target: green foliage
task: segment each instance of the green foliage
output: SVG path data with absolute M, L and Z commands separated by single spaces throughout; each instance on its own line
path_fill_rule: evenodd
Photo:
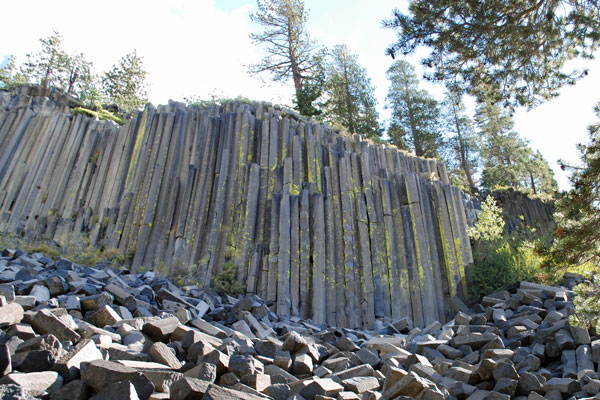
M 474 129 L 472 121 L 466 114 L 466 109 L 463 102 L 462 95 L 448 91 L 444 100 L 441 105 L 441 111 L 442 127 L 446 136 L 445 151 L 445 160 L 449 169 L 448 172 L 453 184 L 472 194 L 476 194 L 478 190 L 473 177 L 475 171 L 479 164 L 479 138 Z
M 534 242 L 524 240 L 518 234 L 511 237 L 482 243 L 476 246 L 475 261 L 469 284 L 469 292 L 474 299 L 501 290 L 513 288 L 521 281 L 529 281 L 538 282 L 541 276 L 540 269 L 544 259 L 536 250 Z
M 215 94 L 211 94 L 209 99 L 207 100 L 197 96 L 184 97 L 184 102 L 189 106 L 194 106 L 199 108 L 204 109 L 212 107 L 219 107 L 226 104 L 236 102 L 253 104 L 258 102 L 242 96 L 238 96 L 234 98 L 221 97 Z
M 257 0 L 258 12 L 250 15 L 251 20 L 265 28 L 261 33 L 253 33 L 249 36 L 256 45 L 265 45 L 265 55 L 259 64 L 249 66 L 249 73 L 254 74 L 265 72 L 270 73 L 274 81 L 287 82 L 292 79 L 294 84 L 297 110 L 306 115 L 316 115 L 316 108 L 311 107 L 313 102 L 319 97 L 321 87 L 315 86 L 315 82 L 318 78 L 318 70 L 322 60 L 322 55 L 318 51 L 318 45 L 311 40 L 305 29 L 308 13 L 302 0 Z M 305 89 L 306 84 L 310 85 Z
M 121 253 L 118 249 L 97 247 L 90 244 L 88 239 L 84 237 L 75 238 L 57 245 L 54 241 L 46 241 L 28 240 L 15 234 L 5 233 L 0 233 L 0 249 L 8 248 L 19 249 L 25 252 L 30 253 L 39 252 L 55 260 L 64 257 L 78 264 L 91 266 L 96 265 L 102 262 L 108 262 L 114 265 L 128 264 L 132 258 L 130 255 Z
M 569 167 L 571 171 L 570 181 L 572 189 L 561 194 L 557 203 L 555 242 L 551 249 L 548 264 L 554 268 L 558 268 L 587 263 L 598 266 L 600 261 L 600 203 L 600 123 L 589 127 L 590 142 L 586 145 L 579 145 L 580 157 L 583 164 L 579 167 Z M 597 116 L 600 117 L 600 103 L 595 109 Z
M 529 106 L 558 95 L 558 89 L 566 84 L 572 84 L 586 73 L 575 70 L 565 71 L 565 62 L 575 58 L 592 58 L 600 38 L 600 19 L 598 15 L 599 3 L 595 0 L 542 0 L 538 1 L 520 0 L 509 1 L 493 0 L 474 2 L 466 2 L 446 0 L 411 0 L 407 16 L 395 9 L 392 19 L 383 22 L 385 26 L 398 31 L 398 41 L 387 48 L 390 55 L 412 53 L 420 46 L 428 47 L 430 51 L 421 61 L 429 70 L 428 79 L 446 82 L 462 90 L 468 91 L 481 99 L 486 89 L 494 101 L 505 101 L 512 104 Z
M 13 87 L 17 86 L 26 82 L 26 79 L 21 72 L 18 71 L 16 65 L 16 58 L 13 56 L 9 56 L 8 59 L 3 67 L 0 67 L 0 88 L 4 88 L 9 89 Z
M 225 294 L 233 296 L 237 296 L 243 294 L 245 289 L 244 284 L 236 279 L 237 271 L 237 266 L 230 262 L 223 264 L 222 272 L 217 275 L 214 280 L 214 289 L 220 296 Z
M 148 74 L 143 65 L 143 61 L 142 57 L 138 56 L 135 49 L 133 52 L 125 55 L 118 63 L 114 65 L 110 71 L 104 73 L 102 80 L 102 90 L 110 102 L 114 102 L 122 109 L 129 112 L 139 108 L 147 102 L 147 83 L 146 79 Z
M 62 37 L 59 32 L 55 30 L 52 35 L 45 38 L 40 39 L 41 49 L 38 53 L 33 53 L 27 54 L 27 60 L 22 69 L 24 75 L 28 81 L 37 82 L 45 88 L 53 86 L 60 87 L 61 73 L 65 70 L 69 56 L 62 48 Z
M 22 82 L 28 81 L 41 84 L 44 88 L 48 88 L 52 86 L 60 88 L 67 94 L 83 99 L 87 98 L 96 85 L 96 79 L 92 71 L 92 63 L 86 60 L 85 56 L 81 53 L 72 55 L 66 52 L 62 47 L 62 37 L 58 31 L 54 31 L 52 35 L 48 37 L 40 39 L 41 48 L 40 52 L 27 54 L 27 60 L 21 68 L 20 76 Z
M 489 101 L 478 104 L 475 119 L 480 130 L 481 142 L 480 153 L 483 166 L 482 179 L 482 186 L 488 190 L 496 190 L 502 187 L 509 187 L 524 192 L 529 191 L 534 194 L 543 193 L 554 194 L 558 188 L 551 169 L 539 151 L 535 153 L 529 146 L 529 142 L 521 137 L 518 133 L 512 130 L 514 125 L 511 109 L 502 107 Z
M 115 122 L 120 125 L 124 125 L 124 120 L 120 117 L 112 113 L 107 110 L 102 109 L 98 111 L 95 111 L 81 107 L 77 107 L 71 110 L 71 112 L 74 115 L 83 114 L 81 115 L 86 115 L 90 117 L 95 117 L 101 120 L 110 120 Z
M 387 76 L 391 83 L 386 100 L 386 106 L 392 109 L 392 116 L 388 134 L 392 143 L 402 149 L 413 150 L 417 156 L 433 158 L 437 157 L 442 143 L 442 138 L 439 123 L 439 105 L 427 91 L 419 89 L 419 82 L 414 67 L 405 61 L 397 61 L 387 70 Z
M 504 229 L 505 223 L 502 217 L 502 211 L 498 206 L 492 196 L 487 196 L 485 201 L 481 205 L 482 208 L 478 215 L 478 218 L 473 227 L 469 228 L 468 232 L 469 236 L 475 240 L 482 241 L 497 241 L 502 237 Z
M 371 81 L 363 67 L 359 64 L 357 55 L 351 53 L 345 45 L 336 45 L 331 52 L 331 58 L 327 66 L 327 76 L 325 84 L 327 99 L 324 105 L 325 113 L 325 119 L 331 122 L 337 122 L 343 125 L 352 133 L 359 133 L 371 137 L 378 137 L 382 133 L 378 121 L 378 113 L 376 109 L 377 101 L 374 94 L 375 88 L 371 85 Z
M 574 297 L 573 301 L 575 308 L 575 313 L 569 317 L 569 323 L 578 326 L 591 330 L 593 334 L 598 334 L 600 331 L 600 275 L 596 275 L 589 281 L 578 284 L 574 289 Z

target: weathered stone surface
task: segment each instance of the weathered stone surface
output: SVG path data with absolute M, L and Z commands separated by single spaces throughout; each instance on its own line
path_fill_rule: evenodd
M 111 326 L 122 320 L 122 319 L 112 307 L 108 305 L 105 305 L 95 312 L 94 313 L 91 318 L 95 325 L 99 327 Z
M 406 396 L 412 398 L 416 397 L 430 387 L 428 381 L 411 372 L 402 378 L 393 385 L 390 386 L 384 391 L 383 396 L 390 399 L 395 398 L 399 396 Z
M 82 362 L 97 360 L 103 359 L 103 355 L 98 349 L 92 340 L 84 339 L 77 343 L 73 348 L 69 350 L 57 360 L 56 364 L 54 364 L 53 369 L 59 373 L 65 380 L 71 380 L 79 378 L 80 374 L 80 367 Z
M 577 381 L 571 378 L 552 378 L 546 381 L 542 387 L 543 393 L 548 393 L 553 391 L 557 391 L 565 395 L 569 396 L 581 389 L 581 384 Z
M 16 384 L 0 384 L 0 398 L 4 399 L 19 400 L 32 400 L 37 399 L 24 388 Z
M 45 334 L 52 334 L 61 340 L 72 341 L 77 341 L 82 337 L 70 327 L 68 323 L 59 318 L 47 309 L 42 309 L 36 313 L 31 323 L 33 327 L 38 333 Z
M 134 386 L 131 382 L 123 381 L 111 383 L 106 386 L 98 393 L 91 398 L 94 400 L 113 400 L 117 399 L 121 400 L 139 400 L 136 390 Z
M 361 394 L 370 390 L 379 390 L 380 386 L 379 380 L 374 377 L 355 377 L 343 380 L 341 383 L 345 390 L 351 391 L 355 393 Z
M 146 322 L 143 327 L 143 332 L 150 336 L 153 340 L 158 341 L 167 342 L 171 334 L 175 331 L 180 324 L 179 320 L 175 317 L 167 317 L 169 318 L 160 319 L 152 321 Z
M 307 375 L 312 373 L 313 369 L 313 362 L 311 357 L 305 353 L 300 354 L 296 354 L 292 366 L 292 373 L 297 376 L 302 375 Z
M 307 344 L 306 340 L 295 331 L 291 331 L 286 336 L 282 346 L 280 350 L 287 351 L 293 354 L 298 351 L 302 350 Z
M 264 397 L 253 394 L 240 391 L 217 386 L 215 385 L 209 385 L 203 398 L 201 399 L 210 400 L 264 400 Z
M 331 397 L 344 390 L 343 386 L 331 379 L 326 379 L 315 378 L 303 383 L 304 385 L 299 393 L 302 396 L 307 399 L 313 399 L 317 396 L 327 396 Z
M 149 348 L 148 353 L 152 358 L 155 362 L 165 364 L 170 368 L 174 370 L 178 370 L 181 368 L 182 364 L 177 358 L 167 345 L 161 342 L 156 342 Z
M 0 380 L 0 384 L 14 384 L 23 388 L 29 394 L 33 396 L 42 396 L 46 393 L 54 392 L 60 390 L 63 382 L 62 378 L 58 373 L 50 371 L 46 371 L 42 372 L 20 373 L 12 373 L 5 376 Z
M 217 375 L 217 368 L 214 364 L 203 362 L 193 368 L 189 370 L 184 373 L 184 376 L 198 379 L 212 383 L 216 381 Z
M 489 342 L 498 339 L 498 335 L 491 333 L 483 333 L 485 334 L 477 333 L 472 333 L 464 335 L 456 336 L 451 340 L 451 345 L 454 347 L 458 347 L 462 345 L 466 345 L 470 347 L 474 350 L 481 348 Z
M 4 328 L 18 323 L 22 321 L 24 315 L 24 311 L 22 306 L 16 303 L 10 303 L 0 307 L 0 328 Z
M 122 381 L 129 381 L 135 386 L 138 396 L 143 400 L 148 398 L 154 390 L 154 385 L 140 372 L 134 369 L 114 362 L 102 360 L 95 360 L 81 363 L 80 369 L 82 381 L 88 385 L 93 391 L 98 392 L 111 383 Z
M 174 400 L 188 400 L 203 399 L 204 394 L 206 393 L 209 386 L 210 382 L 205 381 L 188 377 L 183 377 L 175 382 L 170 388 L 170 397 Z

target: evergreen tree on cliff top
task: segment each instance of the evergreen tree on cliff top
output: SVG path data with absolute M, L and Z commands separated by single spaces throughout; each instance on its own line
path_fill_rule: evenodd
M 364 134 L 369 137 L 378 137 L 381 131 L 378 121 L 378 113 L 376 109 L 377 100 L 374 95 L 374 89 L 369 78 L 366 73 L 366 69 L 359 64 L 357 55 L 351 53 L 345 45 L 336 45 L 331 52 L 330 61 L 327 66 L 327 76 L 324 88 L 328 98 L 324 104 L 325 116 L 330 121 L 340 123 L 352 133 Z
M 388 132 L 391 143 L 403 149 L 412 150 L 417 156 L 433 158 L 438 156 L 442 143 L 442 138 L 439 123 L 439 106 L 435 99 L 426 91 L 419 88 L 419 81 L 413 66 L 407 62 L 401 60 L 396 62 L 387 70 L 387 76 L 390 81 L 390 85 L 386 99 L 386 106 L 392 110 L 392 117 Z
M 323 62 L 316 45 L 310 38 L 306 30 L 306 22 L 308 14 L 302 0 L 257 0 L 258 12 L 250 15 L 251 20 L 263 26 L 265 31 L 258 33 L 252 33 L 250 37 L 255 44 L 265 44 L 266 54 L 260 63 L 250 66 L 250 73 L 257 74 L 266 71 L 270 73 L 275 81 L 286 82 L 292 79 L 294 86 L 296 107 L 302 114 L 310 116 L 320 113 L 312 104 L 321 94 L 321 86 L 319 82 L 318 65 Z
M 41 47 L 41 51 L 27 54 L 27 60 L 22 68 L 23 74 L 27 81 L 39 83 L 45 90 L 53 86 L 60 87 L 61 75 L 65 68 L 68 61 L 68 56 L 62 47 L 62 37 L 58 31 L 53 31 L 53 34 L 45 38 L 40 39 Z
M 500 1 L 411 0 L 408 15 L 395 10 L 392 19 L 383 22 L 385 26 L 397 30 L 398 40 L 387 49 L 390 55 L 413 53 L 417 47 L 424 46 L 432 51 L 421 61 L 429 69 L 428 78 L 439 80 L 463 89 L 481 98 L 481 87 L 491 87 L 494 101 L 505 101 L 511 104 L 531 106 L 540 101 L 556 96 L 560 87 L 566 84 L 572 84 L 586 72 L 565 69 L 565 62 L 575 58 L 591 58 L 600 38 L 600 0 L 522 0 Z
M 115 103 L 122 109 L 128 112 L 135 110 L 147 102 L 147 83 L 146 81 L 147 73 L 143 66 L 143 59 L 134 51 L 122 57 L 118 64 L 114 65 L 111 70 L 105 73 L 102 82 L 102 89 L 108 100 Z

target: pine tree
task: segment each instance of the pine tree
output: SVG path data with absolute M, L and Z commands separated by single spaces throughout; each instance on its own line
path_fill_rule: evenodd
M 0 83 L 2 84 L 0 87 L 10 87 L 21 84 L 26 82 L 26 79 L 20 71 L 18 71 L 16 64 L 16 58 L 13 56 L 9 56 L 7 60 L 5 60 L 4 66 L 0 67 Z
M 600 40 L 600 29 L 599 4 L 597 0 L 516 0 L 506 1 L 496 0 L 474 1 L 432 0 L 412 0 L 409 5 L 409 13 L 405 15 L 396 10 L 390 20 L 384 21 L 384 25 L 398 31 L 398 41 L 388 48 L 389 54 L 411 54 L 420 46 L 429 47 L 428 55 L 421 61 L 429 70 L 430 79 L 442 81 L 474 94 L 481 100 L 487 95 L 492 95 L 494 101 L 505 101 L 513 105 L 533 105 L 541 101 L 558 95 L 558 89 L 566 84 L 572 84 L 578 79 L 585 75 L 585 71 L 565 69 L 566 62 L 575 58 L 592 58 Z
M 95 87 L 95 78 L 92 71 L 92 63 L 87 61 L 82 53 L 71 55 L 67 55 L 61 73 L 58 78 L 60 85 L 67 94 L 76 96 L 82 98 L 89 96 L 89 92 Z
M 147 102 L 147 83 L 146 81 L 147 73 L 143 66 L 143 62 L 142 58 L 138 56 L 136 50 L 122 57 L 118 64 L 114 65 L 110 71 L 105 73 L 102 82 L 102 90 L 107 97 L 109 101 L 116 103 L 122 109 L 128 112 L 136 109 L 143 105 Z
M 250 15 L 251 20 L 263 26 L 265 30 L 260 33 L 253 33 L 249 36 L 255 44 L 266 44 L 266 54 L 260 63 L 250 66 L 250 73 L 257 74 L 266 71 L 270 73 L 275 81 L 286 82 L 291 78 L 294 84 L 296 109 L 311 116 L 319 113 L 312 103 L 316 99 L 315 94 L 320 94 L 320 88 L 314 86 L 318 81 L 317 77 L 319 64 L 322 60 L 316 43 L 311 40 L 305 28 L 308 14 L 302 0 L 257 0 L 258 12 Z M 313 86 L 306 91 L 304 87 L 308 80 Z
M 28 82 L 37 82 L 46 90 L 52 86 L 60 87 L 61 74 L 62 74 L 68 61 L 68 54 L 62 49 L 62 37 L 58 31 L 53 31 L 53 35 L 39 40 L 42 46 L 41 52 L 27 54 L 27 60 L 22 69 L 22 72 Z
M 419 88 L 419 81 L 414 69 L 408 62 L 400 60 L 395 62 L 387 71 L 387 76 L 391 83 L 387 97 L 387 107 L 392 108 L 392 116 L 388 133 L 391 143 L 401 148 L 414 151 L 417 156 L 436 158 L 442 145 L 442 138 L 439 125 L 439 107 L 434 98 L 430 96 L 428 92 Z
M 374 89 L 365 69 L 358 62 L 358 57 L 350 52 L 346 45 L 336 45 L 331 52 L 331 60 L 327 66 L 327 76 L 325 84 L 327 99 L 324 106 L 326 119 L 330 121 L 340 123 L 352 133 L 364 134 L 370 137 L 378 137 L 381 133 L 378 121 L 378 113 L 376 109 L 377 102 L 374 95 Z
M 483 167 L 482 178 L 482 185 L 485 189 L 492 190 L 508 187 L 537 194 L 541 192 L 553 194 L 557 187 L 553 177 L 553 173 L 545 159 L 539 153 L 534 153 L 529 146 L 529 142 L 512 129 L 514 125 L 511 110 L 489 102 L 478 105 L 475 118 L 480 130 L 480 135 L 483 142 L 481 149 L 481 155 Z
M 600 124 L 590 125 L 588 130 L 590 139 L 588 145 L 579 145 L 579 149 L 582 163 L 580 166 L 561 166 L 571 170 L 570 182 L 572 188 L 566 192 L 562 193 L 557 204 L 557 226 L 554 237 L 555 241 L 550 253 L 550 265 L 560 267 L 582 264 L 588 262 L 596 266 L 600 263 L 600 214 Z M 600 118 L 600 103 L 595 108 L 596 115 Z
M 448 91 L 441 107 L 443 124 L 447 136 L 446 143 L 447 156 L 446 159 L 455 184 L 457 183 L 472 194 L 478 193 L 478 189 L 474 179 L 474 175 L 479 162 L 479 139 L 474 129 L 473 123 L 471 119 L 466 113 L 466 109 L 463 102 L 462 95 L 451 91 Z

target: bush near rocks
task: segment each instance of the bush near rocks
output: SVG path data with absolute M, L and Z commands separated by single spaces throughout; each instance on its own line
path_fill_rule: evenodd
M 102 265 L 83 267 L 66 259 L 54 261 L 40 254 L 31 254 L 6 249 L 0 255 L 0 394 L 1 398 L 100 399 L 293 399 L 297 400 L 352 399 L 576 399 L 593 398 L 600 390 L 597 372 L 600 359 L 600 340 L 586 329 L 570 323 L 569 317 L 575 315 L 573 287 L 583 279 L 578 275 L 568 275 L 563 288 L 522 281 L 516 291 L 491 293 L 470 309 L 455 298 L 454 305 L 463 309 L 447 324 L 432 320 L 426 327 L 413 327 L 407 318 L 381 323 L 380 331 L 364 331 L 315 325 L 296 317 L 280 318 L 258 296 L 218 296 L 194 286 L 180 288 L 150 271 L 136 274 Z

